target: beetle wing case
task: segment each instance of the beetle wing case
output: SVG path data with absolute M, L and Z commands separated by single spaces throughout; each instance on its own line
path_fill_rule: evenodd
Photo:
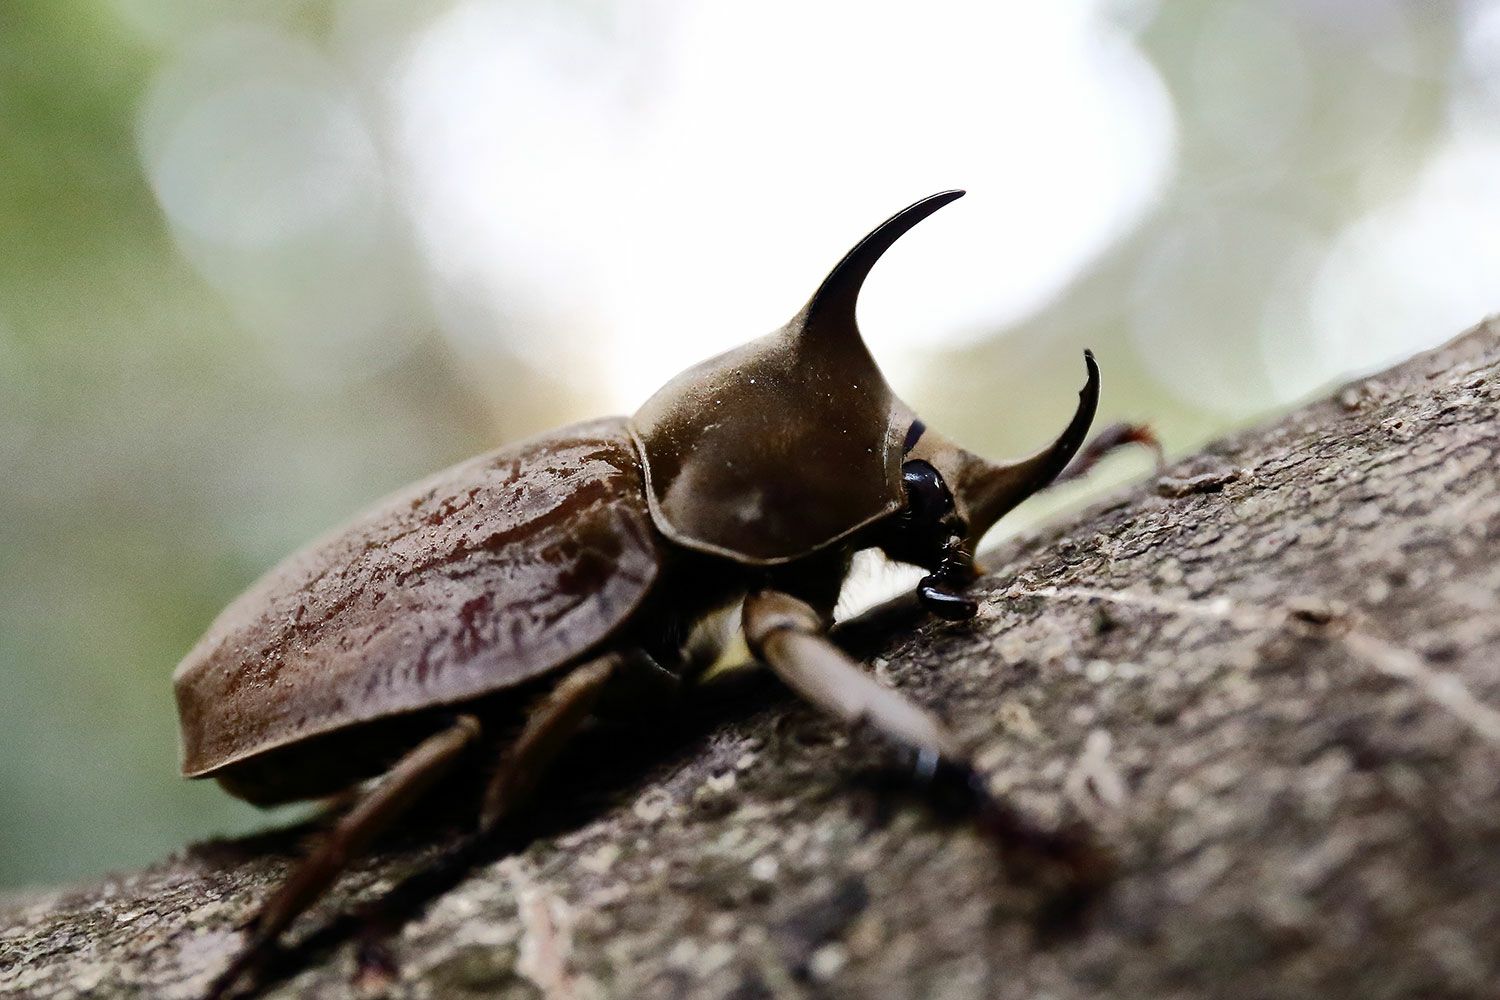
M 647 401 L 632 420 L 645 464 L 651 515 L 662 534 L 682 545 L 751 565 L 777 564 L 803 557 L 898 509 L 903 502 L 900 465 L 908 412 L 889 388 L 860 336 L 854 313 L 859 291 L 873 264 L 905 231 L 964 192 L 950 190 L 916 202 L 877 227 L 836 265 L 805 307 L 783 329 L 686 370 Z
M 645 505 L 639 458 L 623 418 L 576 425 L 464 462 L 388 500 L 352 524 L 286 560 L 225 610 L 173 674 L 183 733 L 183 773 L 201 777 L 267 751 L 371 720 L 468 699 L 516 685 L 576 658 L 618 628 L 640 605 L 660 573 L 662 550 Z

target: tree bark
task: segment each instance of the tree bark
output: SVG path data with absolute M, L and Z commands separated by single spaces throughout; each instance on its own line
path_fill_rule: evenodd
M 407 881 L 455 842 L 453 817 L 424 820 L 345 878 L 337 892 L 298 926 L 302 946 L 271 971 L 268 997 L 602 997 L 1493 997 L 1500 994 L 1500 496 L 1497 479 L 1500 324 L 1491 324 L 1261 428 L 1231 436 L 1146 483 L 990 555 L 980 618 L 959 626 L 928 621 L 871 638 L 871 622 L 851 631 L 877 675 L 943 713 L 971 747 L 992 789 L 1041 826 L 1086 823 L 1118 859 L 1113 877 L 1065 920 L 1056 895 L 972 826 L 877 786 L 892 761 L 869 737 L 842 733 L 781 693 L 753 693 L 736 709 L 620 749 L 620 733 L 596 734 L 549 785 L 530 842 L 482 858 L 451 885 Z M 0 905 L 0 996 L 190 997 L 201 991 L 239 943 L 235 927 L 284 873 L 306 829 L 194 847 L 146 871 Z M 389 938 L 387 969 L 338 916 L 399 886 L 423 906 Z

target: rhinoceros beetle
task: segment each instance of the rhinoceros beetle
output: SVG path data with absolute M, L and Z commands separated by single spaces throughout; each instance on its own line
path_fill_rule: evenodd
M 964 192 L 948 191 L 920 200 L 877 227 L 838 263 L 799 313 L 778 331 L 694 366 L 667 383 L 634 414 L 573 425 L 472 459 L 417 484 L 276 567 L 224 611 L 174 672 L 186 777 L 215 779 L 232 794 L 261 806 L 328 796 L 382 775 L 264 905 L 250 926 L 249 944 L 219 983 L 225 989 L 335 880 L 345 860 L 420 798 L 440 776 L 490 749 L 499 762 L 476 809 L 480 831 L 491 831 L 523 803 L 567 738 L 595 711 L 614 677 L 644 669 L 691 679 L 709 658 L 687 652 L 697 624 L 726 609 L 739 609 L 749 648 L 798 694 L 847 723 L 864 722 L 917 754 L 929 767 L 972 776 L 957 741 L 933 715 L 872 679 L 825 635 L 854 552 L 871 547 L 928 571 L 916 590 L 922 606 L 942 619 L 965 619 L 977 610 L 963 589 L 978 576 L 970 553 L 998 518 L 1059 475 L 1080 448 L 1096 410 L 1100 376 L 1091 354 L 1075 415 L 1054 443 L 1025 460 L 994 465 L 930 431 L 890 389 L 866 347 L 855 321 L 856 299 L 871 267 L 904 232 Z M 501 708 L 525 714 L 517 736 L 493 721 Z

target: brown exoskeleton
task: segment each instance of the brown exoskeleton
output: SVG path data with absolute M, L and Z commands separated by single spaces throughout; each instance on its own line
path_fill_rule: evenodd
M 258 912 L 247 948 L 217 988 L 223 989 L 333 882 L 345 860 L 414 803 L 437 779 L 507 733 L 497 714 L 546 685 L 501 759 L 476 814 L 488 832 L 519 808 L 557 751 L 593 710 L 611 678 L 642 668 L 689 676 L 704 660 L 684 654 L 687 638 L 705 617 L 738 606 L 750 649 L 799 694 L 846 722 L 864 721 L 949 773 L 971 774 L 956 740 L 933 715 L 870 678 L 824 635 L 854 552 L 872 547 L 929 571 L 917 588 L 921 605 L 946 620 L 968 619 L 977 609 L 964 590 L 977 575 L 971 553 L 978 540 L 1001 516 L 1056 477 L 1078 451 L 1097 407 L 1098 371 L 1091 354 L 1077 411 L 1057 441 L 1031 458 L 1007 464 L 989 463 L 928 430 L 888 387 L 855 326 L 855 303 L 866 274 L 898 237 L 962 192 L 950 191 L 916 202 L 878 227 L 840 261 L 803 309 L 779 331 L 688 369 L 656 393 L 634 416 L 579 424 L 475 458 L 418 484 L 280 565 L 226 609 L 175 672 L 186 776 L 215 778 L 231 793 L 260 805 L 326 796 L 383 774 Z

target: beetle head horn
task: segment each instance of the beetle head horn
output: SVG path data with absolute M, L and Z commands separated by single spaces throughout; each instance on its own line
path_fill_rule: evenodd
M 907 458 L 927 460 L 942 474 L 968 527 L 967 544 L 971 553 L 986 532 L 1003 516 L 1027 498 L 1046 486 L 1062 472 L 1083 444 L 1096 411 L 1099 395 L 1099 370 L 1091 351 L 1085 351 L 1086 381 L 1079 393 L 1078 405 L 1069 423 L 1054 442 L 1031 456 L 1007 463 L 992 463 L 929 431 L 924 431 L 921 438 L 907 454 Z
M 835 265 L 801 311 L 787 326 L 795 332 L 802 350 L 866 351 L 856 321 L 856 306 L 862 286 L 874 265 L 896 241 L 925 218 L 964 195 L 965 191 L 954 189 L 928 196 L 899 211 L 869 233 Z

